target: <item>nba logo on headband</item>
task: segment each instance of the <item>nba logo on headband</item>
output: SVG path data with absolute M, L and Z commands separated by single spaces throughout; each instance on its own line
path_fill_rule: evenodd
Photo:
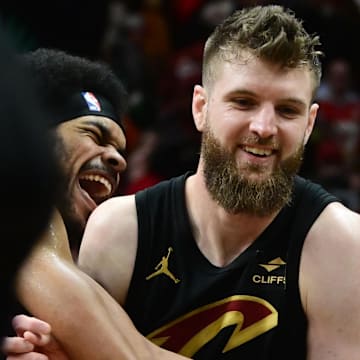
M 101 107 L 99 102 L 93 93 L 89 92 L 83 92 L 81 93 L 86 102 L 89 109 L 89 110 L 94 111 L 101 111 Z

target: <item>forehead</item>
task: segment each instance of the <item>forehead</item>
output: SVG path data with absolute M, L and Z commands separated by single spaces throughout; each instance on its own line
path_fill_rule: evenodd
M 260 96 L 289 97 L 298 97 L 303 101 L 310 104 L 314 86 L 314 81 L 310 69 L 306 67 L 288 68 L 284 68 L 279 65 L 262 60 L 254 56 L 249 55 L 240 59 L 229 61 L 218 62 L 215 66 L 217 67 L 216 76 L 213 83 L 214 90 L 224 92 L 234 92 L 238 90 L 248 91 Z
M 59 124 L 57 128 L 63 136 L 70 132 L 78 133 L 79 130 L 88 131 L 92 131 L 96 130 L 101 134 L 105 141 L 109 142 L 114 143 L 120 148 L 125 148 L 126 140 L 124 132 L 122 128 L 114 121 L 108 117 L 91 115 L 85 115 Z

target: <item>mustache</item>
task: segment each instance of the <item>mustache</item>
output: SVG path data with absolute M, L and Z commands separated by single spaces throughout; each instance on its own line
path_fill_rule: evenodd
M 258 145 L 270 147 L 276 150 L 280 149 L 280 145 L 279 143 L 273 136 L 269 138 L 262 138 L 255 134 L 250 134 L 240 138 L 240 143 L 242 143 L 248 145 Z
M 116 178 L 118 173 L 110 166 L 108 166 L 105 164 L 101 162 L 96 161 L 90 161 L 86 163 L 81 167 L 80 172 L 81 172 L 89 170 L 103 172 L 107 173 Z

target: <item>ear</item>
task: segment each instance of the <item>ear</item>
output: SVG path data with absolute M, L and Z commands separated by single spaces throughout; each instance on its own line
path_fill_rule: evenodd
M 310 108 L 308 122 L 307 126 L 305 130 L 304 145 L 306 145 L 309 139 L 314 127 L 315 121 L 319 107 L 320 106 L 316 103 L 313 103 Z
M 206 120 L 207 104 L 207 97 L 205 89 L 201 86 L 199 85 L 195 85 L 193 93 L 192 106 L 192 112 L 194 120 L 195 125 L 198 131 L 201 132 L 203 131 Z

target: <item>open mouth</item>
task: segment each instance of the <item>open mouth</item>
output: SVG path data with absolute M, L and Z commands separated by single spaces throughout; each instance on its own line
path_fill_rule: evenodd
M 245 146 L 243 147 L 244 151 L 245 151 L 255 156 L 261 157 L 265 157 L 269 156 L 273 154 L 273 150 L 268 149 L 264 149 L 251 146 Z
M 91 198 L 92 198 L 97 205 L 112 196 L 115 191 L 116 186 L 115 182 L 99 174 L 84 174 L 79 176 L 79 183 L 82 189 L 86 191 Z

